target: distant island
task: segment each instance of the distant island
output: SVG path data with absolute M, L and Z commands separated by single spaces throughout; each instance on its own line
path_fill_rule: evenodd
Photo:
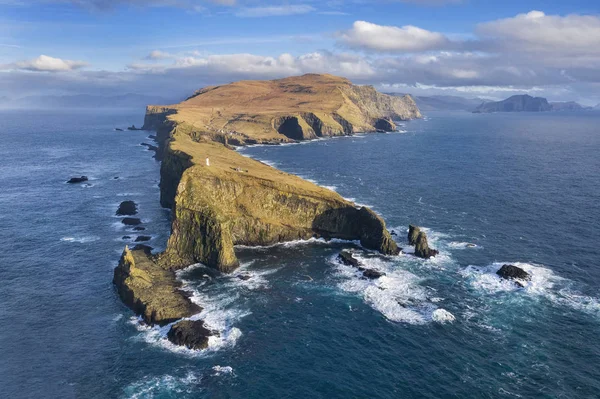
M 501 101 L 484 103 L 477 107 L 473 112 L 478 113 L 507 112 L 538 112 L 551 111 L 552 107 L 545 98 L 539 97 L 533 97 L 529 95 L 515 95 Z
M 589 110 L 593 107 L 585 107 L 573 101 L 565 102 L 548 102 L 546 98 L 540 97 L 533 97 L 529 95 L 514 95 L 504 100 L 495 102 L 486 102 L 478 106 L 472 113 L 512 112 L 537 112 L 560 111 L 568 111 Z
M 395 97 L 379 93 L 373 87 L 354 85 L 347 79 L 330 75 L 309 74 L 302 76 L 270 81 L 244 81 L 204 88 L 181 103 L 170 106 L 148 106 L 143 129 L 156 131 L 161 159 L 161 205 L 172 209 L 172 230 L 165 252 L 152 255 L 147 248 L 131 249 L 126 247 L 114 275 L 114 282 L 122 300 L 149 324 L 164 325 L 175 322 L 168 337 L 175 343 L 185 344 L 186 338 L 209 334 L 200 323 L 176 322 L 197 313 L 198 309 L 180 288 L 174 272 L 198 262 L 222 272 L 231 272 L 239 266 L 233 245 L 259 246 L 315 237 L 360 241 L 363 247 L 388 255 L 397 255 L 400 251 L 381 217 L 366 207 L 359 206 L 332 191 L 239 154 L 234 147 L 251 144 L 282 144 L 325 137 L 351 135 L 359 132 L 394 131 L 396 121 L 422 117 L 411 96 Z

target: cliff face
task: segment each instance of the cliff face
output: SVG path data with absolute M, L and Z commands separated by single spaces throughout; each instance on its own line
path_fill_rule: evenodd
M 545 98 L 537 97 L 532 97 L 528 95 L 514 95 L 505 100 L 496 102 L 490 102 L 482 104 L 472 112 L 477 113 L 506 112 L 536 112 L 551 111 L 552 107 Z
M 281 173 L 270 167 L 233 153 L 230 160 L 237 165 L 235 157 L 244 162 L 244 167 L 238 167 L 241 171 L 221 169 L 217 157 L 209 167 L 199 165 L 186 169 L 179 184 L 175 202 L 173 228 L 166 252 L 172 264 L 184 265 L 200 262 L 225 272 L 233 270 L 238 264 L 233 245 L 263 246 L 288 241 L 317 237 L 359 240 L 364 247 L 388 254 L 396 254 L 400 251 L 386 229 L 383 220 L 367 208 L 358 208 L 335 193 L 319 187 L 304 187 L 311 184 L 291 175 L 281 174 L 279 179 L 264 179 L 265 174 Z
M 399 254 L 399 248 L 391 237 L 381 217 L 365 207 L 358 207 L 334 192 L 239 154 L 230 146 L 257 143 L 274 144 L 326 136 L 345 135 L 360 131 L 389 130 L 394 128 L 393 120 L 420 117 L 418 109 L 410 97 L 397 98 L 377 93 L 374 88 L 353 85 L 345 79 L 326 75 L 308 75 L 300 77 L 264 82 L 238 82 L 230 85 L 205 88 L 181 104 L 165 107 L 148 107 L 144 128 L 156 130 L 162 156 L 161 175 L 161 204 L 173 210 L 172 231 L 165 252 L 153 256 L 143 251 L 131 251 L 126 248 L 115 272 L 114 282 L 123 301 L 150 324 L 165 324 L 197 312 L 197 308 L 180 290 L 174 271 L 199 262 L 224 272 L 230 272 L 239 265 L 234 248 L 238 244 L 257 246 L 315 237 L 357 240 L 365 247 L 389 255 Z

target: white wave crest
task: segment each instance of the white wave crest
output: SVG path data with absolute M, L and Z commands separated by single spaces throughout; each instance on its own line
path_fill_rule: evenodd
M 156 377 L 145 377 L 139 381 L 132 383 L 124 389 L 125 396 L 131 399 L 146 398 L 161 397 L 165 395 L 170 396 L 173 394 L 183 394 L 188 393 L 199 388 L 201 381 L 201 376 L 190 371 L 185 377 L 176 377 L 168 374 Z
M 432 319 L 436 322 L 440 323 L 441 324 L 451 323 L 455 321 L 455 316 L 451 313 L 444 309 L 440 308 L 433 311 L 432 315 Z
M 432 314 L 436 307 L 433 303 L 428 300 L 427 289 L 419 284 L 420 278 L 410 272 L 400 269 L 393 260 L 377 257 L 365 257 L 357 253 L 353 253 L 362 266 L 368 269 L 375 269 L 386 273 L 386 275 L 374 280 L 365 279 L 359 270 L 351 266 L 344 265 L 337 261 L 335 256 L 329 259 L 334 266 L 339 280 L 338 287 L 344 291 L 358 295 L 370 306 L 391 321 L 413 324 L 424 324 L 432 320 Z
M 215 371 L 215 374 L 213 374 L 217 376 L 224 375 L 233 374 L 233 368 L 229 366 L 224 366 L 216 365 L 211 368 Z
M 59 240 L 65 242 L 82 243 L 87 243 L 96 241 L 100 239 L 100 237 L 96 236 L 76 236 L 72 237 L 63 237 Z
M 596 297 L 583 295 L 573 288 L 573 282 L 557 275 L 551 270 L 541 265 L 517 262 L 497 262 L 484 267 L 468 266 L 460 272 L 474 289 L 491 294 L 506 292 L 518 292 L 531 296 L 544 297 L 556 305 L 564 306 L 593 315 L 600 316 L 600 300 Z M 518 280 L 522 287 L 511 281 L 502 278 L 495 273 L 505 264 L 511 264 L 524 270 L 531 275 L 530 280 Z

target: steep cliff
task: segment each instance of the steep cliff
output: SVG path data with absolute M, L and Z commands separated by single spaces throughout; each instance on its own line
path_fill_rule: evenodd
M 367 208 L 359 208 L 336 193 L 243 156 L 218 143 L 210 142 L 190 144 L 186 138 L 178 138 L 170 143 L 170 151 L 180 154 L 182 147 L 194 147 L 188 149 L 193 166 L 185 170 L 180 178 L 174 203 L 172 231 L 166 253 L 171 263 L 183 266 L 199 262 L 223 271 L 232 271 L 238 264 L 233 245 L 269 245 L 280 242 L 317 237 L 359 240 L 364 247 L 388 254 L 396 254 L 400 251 L 386 229 L 382 219 Z M 194 161 L 210 157 L 210 167 Z

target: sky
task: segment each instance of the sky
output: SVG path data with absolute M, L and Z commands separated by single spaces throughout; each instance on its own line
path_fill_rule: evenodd
M 358 84 L 370 84 L 382 91 L 429 95 L 439 94 L 498 99 L 525 93 L 555 101 L 578 101 L 587 105 L 600 104 L 600 0 L 276 0 L 0 0 L 0 97 L 17 98 L 23 96 L 85 94 L 110 95 L 133 93 L 181 99 L 201 87 L 244 79 L 271 79 L 307 73 L 330 73 L 346 77 Z

